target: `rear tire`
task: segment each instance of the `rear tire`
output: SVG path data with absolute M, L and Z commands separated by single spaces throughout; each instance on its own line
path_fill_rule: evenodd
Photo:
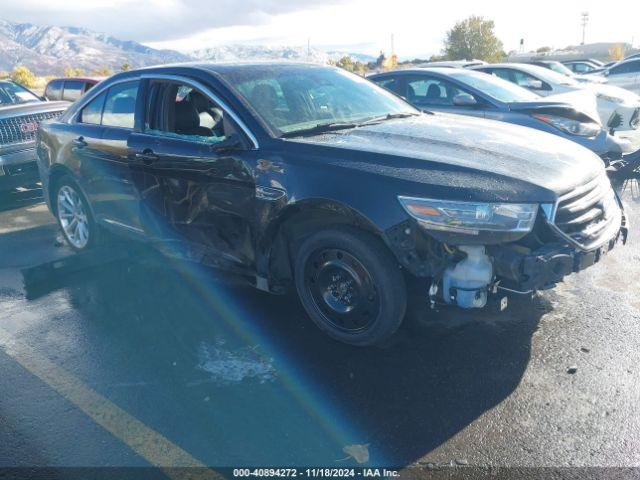
M 295 284 L 303 306 L 316 325 L 331 337 L 345 343 L 358 346 L 383 345 L 398 329 L 404 317 L 407 303 L 407 293 L 404 278 L 394 257 L 381 240 L 369 233 L 350 227 L 334 227 L 313 234 L 302 243 L 295 256 Z
M 67 244 L 75 251 L 84 251 L 90 249 L 99 243 L 100 233 L 87 200 L 79 186 L 70 175 L 64 175 L 55 181 L 53 191 L 52 200 L 55 206 L 56 217 L 61 231 Z

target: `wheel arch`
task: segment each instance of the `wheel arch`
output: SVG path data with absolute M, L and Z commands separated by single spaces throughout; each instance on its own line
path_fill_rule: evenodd
M 85 198 L 91 214 L 94 219 L 96 218 L 94 210 L 87 194 L 71 169 L 64 165 L 57 163 L 52 165 L 49 171 L 49 175 L 47 189 L 46 193 L 47 197 L 46 199 L 49 205 L 51 211 L 54 216 L 57 216 L 56 206 L 57 204 L 55 196 L 56 192 L 55 188 L 60 179 L 66 176 L 72 177 L 77 187 Z
M 383 232 L 373 221 L 360 212 L 340 202 L 332 200 L 319 198 L 313 198 L 289 204 L 283 208 L 275 218 L 268 225 L 258 244 L 256 263 L 258 276 L 269 279 L 269 284 L 282 285 L 289 285 L 293 277 L 292 257 L 297 248 L 306 237 L 321 228 L 325 228 L 329 226 L 346 225 L 369 232 L 384 241 Z

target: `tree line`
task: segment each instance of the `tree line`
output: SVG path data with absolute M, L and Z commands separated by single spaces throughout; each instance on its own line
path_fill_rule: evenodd
M 43 77 L 39 77 L 32 72 L 29 68 L 23 65 L 15 66 L 10 72 L 4 72 L 0 71 L 0 79 L 4 79 L 8 78 L 28 88 L 36 88 L 43 79 L 47 80 L 56 77 L 52 75 Z M 104 66 L 88 72 L 80 68 L 66 67 L 63 71 L 63 77 L 81 77 L 87 75 L 93 77 L 107 77 L 115 73 L 113 69 L 107 66 Z M 131 70 L 131 65 L 126 63 L 120 67 L 120 71 Z

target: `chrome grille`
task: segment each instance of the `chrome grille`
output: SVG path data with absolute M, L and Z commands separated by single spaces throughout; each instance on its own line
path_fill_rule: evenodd
M 554 225 L 561 234 L 573 243 L 585 250 L 597 248 L 613 238 L 621 227 L 622 213 L 614 192 L 606 175 L 603 174 L 561 196 L 557 205 L 554 221 Z
M 0 119 L 0 145 L 5 145 L 25 143 L 34 141 L 37 129 L 37 125 L 42 121 L 59 117 L 64 112 L 60 111 L 45 112 Z

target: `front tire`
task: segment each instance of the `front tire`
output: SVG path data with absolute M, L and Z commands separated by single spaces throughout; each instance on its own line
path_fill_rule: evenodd
M 55 184 L 53 199 L 55 206 L 56 216 L 58 224 L 67 243 L 74 251 L 82 251 L 90 249 L 98 243 L 98 230 L 87 200 L 79 187 L 70 175 L 65 175 L 58 180 Z
M 303 306 L 316 325 L 331 337 L 342 342 L 359 346 L 381 345 L 393 335 L 400 326 L 406 311 L 407 295 L 404 278 L 395 259 L 381 240 L 369 233 L 350 227 L 335 227 L 312 234 L 302 243 L 295 256 L 295 284 Z

